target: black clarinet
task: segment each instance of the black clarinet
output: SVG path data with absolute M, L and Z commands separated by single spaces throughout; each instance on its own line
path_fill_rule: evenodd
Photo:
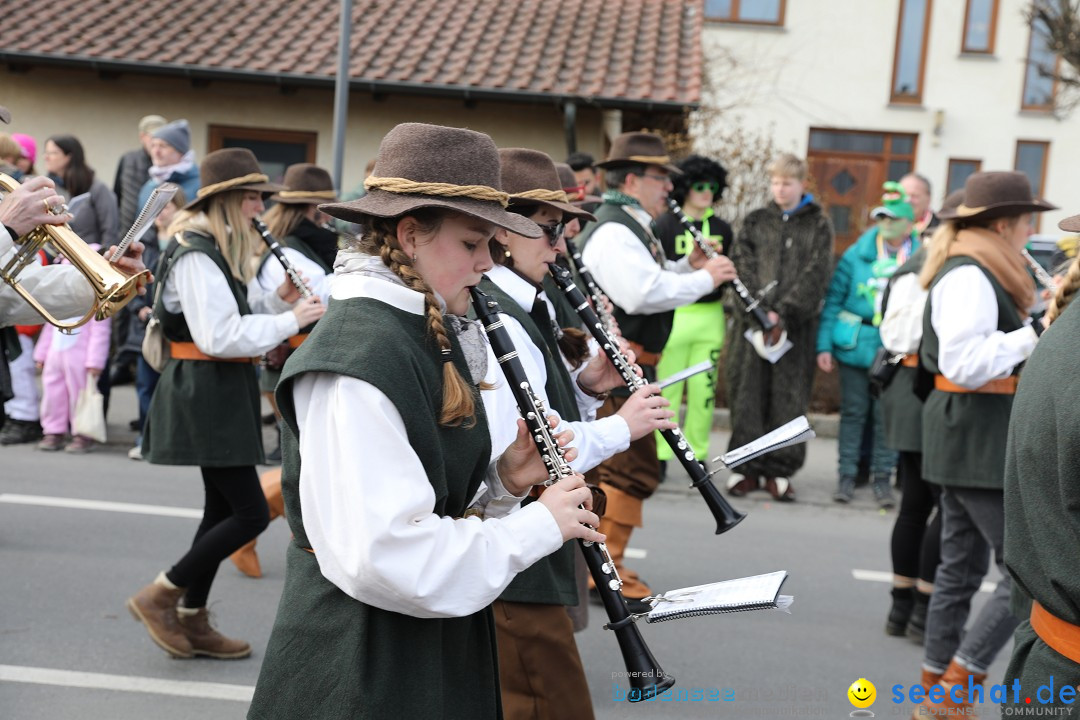
M 614 319 L 607 309 L 608 298 L 596 282 L 587 266 L 584 264 L 579 250 L 573 248 L 568 259 L 573 265 L 585 286 L 594 309 L 606 332 L 612 336 L 616 335 Z
M 278 242 L 270 233 L 266 225 L 255 217 L 252 221 L 254 227 L 275 257 L 282 266 L 287 276 L 305 300 L 313 296 L 313 293 L 284 254 Z
M 745 307 L 745 312 L 750 313 L 766 334 L 775 328 L 776 323 L 769 318 L 767 313 L 761 306 L 761 300 L 754 297 L 738 277 L 737 277 L 730 281 L 738 297 Z M 679 204 L 673 198 L 668 197 L 667 201 L 671 210 L 677 217 L 694 238 L 695 242 L 708 259 L 721 256 L 719 252 L 707 241 L 695 225 L 692 219 L 687 216 Z
M 634 622 L 635 616 L 630 613 L 621 591 L 622 583 L 604 544 L 579 540 L 579 545 L 604 606 L 609 620 L 604 628 L 614 631 L 623 656 L 632 690 L 627 697 L 632 702 L 646 700 L 661 694 L 675 684 L 675 679 L 664 672 L 655 659 Z M 550 431 L 544 406 L 532 389 L 516 350 L 499 317 L 501 311 L 498 302 L 474 286 L 470 291 L 472 302 L 478 317 L 484 327 L 498 361 L 549 475 L 548 485 L 575 474 Z
M 717 522 L 716 535 L 735 527 L 746 515 L 736 510 L 726 501 L 712 482 L 711 475 L 702 462 L 698 460 L 680 429 L 659 431 L 691 478 L 693 488 L 698 489 Z M 589 331 L 621 375 L 629 390 L 633 392 L 648 384 L 646 380 L 638 376 L 614 339 L 606 333 L 600 321 L 581 292 L 576 286 L 569 271 L 553 263 L 549 263 L 549 269 L 556 282 L 567 296 Z

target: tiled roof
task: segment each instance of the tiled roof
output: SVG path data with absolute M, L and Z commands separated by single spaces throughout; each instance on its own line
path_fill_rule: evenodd
M 577 99 L 606 106 L 695 105 L 700 101 L 703 0 L 353 0 L 350 75 L 352 87 L 380 92 L 435 92 L 480 97 L 511 94 L 519 97 Z M 333 83 L 337 65 L 339 0 L 53 0 L 45 6 L 38 0 L 4 0 L 0 37 L 0 61 L 17 64 L 54 63 L 92 66 L 97 69 L 241 78 L 301 85 Z

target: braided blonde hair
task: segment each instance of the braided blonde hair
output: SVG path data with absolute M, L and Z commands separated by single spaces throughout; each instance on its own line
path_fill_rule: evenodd
M 397 226 L 402 218 L 370 218 L 358 246 L 361 251 L 380 257 L 384 263 L 408 288 L 424 295 L 427 332 L 435 341 L 440 350 L 443 372 L 443 390 L 442 407 L 439 420 L 440 425 L 451 427 L 462 425 L 469 428 L 476 424 L 476 399 L 472 387 L 459 373 L 455 364 L 449 360 L 452 347 L 444 325 L 442 310 L 434 292 L 413 265 L 413 261 L 400 247 L 397 237 Z M 408 215 L 418 222 L 422 233 L 435 233 L 448 214 L 447 210 L 427 208 L 413 211 Z
M 1080 252 L 1069 265 L 1063 281 L 1055 294 L 1051 299 L 1047 313 L 1048 323 L 1053 323 L 1061 314 L 1072 300 L 1074 296 L 1080 288 Z

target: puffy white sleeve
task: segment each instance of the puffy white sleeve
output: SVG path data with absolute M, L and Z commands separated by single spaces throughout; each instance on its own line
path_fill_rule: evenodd
M 81 316 L 88 312 L 95 300 L 94 292 L 88 280 L 73 265 L 57 265 L 41 266 L 36 257 L 18 276 L 21 285 L 56 318 L 63 319 Z M 18 294 L 6 283 L 0 281 L 0 327 L 18 324 L 37 324 L 41 322 L 41 316 Z M 4 226 L 0 224 L 0 267 L 5 266 L 15 255 L 17 247 Z
M 292 389 L 300 433 L 299 447 L 302 460 L 300 491 L 305 530 L 323 575 L 349 596 L 374 607 L 422 618 L 459 617 L 477 612 L 495 600 L 519 572 L 562 546 L 562 537 L 554 518 L 542 503 L 534 503 L 499 519 L 441 517 L 434 513 L 435 495 L 421 462 L 410 445 L 401 416 L 389 399 L 372 385 L 358 379 L 327 373 L 301 375 Z
M 924 311 L 928 292 L 922 288 L 917 273 L 907 273 L 893 281 L 885 314 L 879 327 L 882 344 L 889 352 L 909 354 L 916 352 L 921 341 Z
M 162 292 L 162 301 L 170 312 L 183 312 L 194 342 L 203 353 L 216 357 L 249 357 L 264 353 L 299 331 L 295 315 L 288 310 L 274 314 L 257 314 L 241 315 L 227 279 L 214 261 L 203 252 L 189 252 L 174 260 Z
M 282 247 L 283 252 L 286 258 L 295 269 L 303 275 L 308 286 L 323 304 L 328 304 L 330 297 L 332 275 L 327 275 L 322 268 L 300 252 L 290 247 Z M 276 294 L 276 290 L 285 282 L 286 276 L 285 270 L 276 257 L 270 257 L 264 264 L 257 277 L 258 284 L 264 292 Z

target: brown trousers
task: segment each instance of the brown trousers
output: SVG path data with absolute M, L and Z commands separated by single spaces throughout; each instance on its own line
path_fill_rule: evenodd
M 631 442 L 628 449 L 609 458 L 597 467 L 600 481 L 643 501 L 651 496 L 659 485 L 660 464 L 657 457 L 655 433 L 649 433 L 641 439 Z M 597 412 L 597 419 L 616 414 L 629 398 L 609 397 Z
M 570 619 L 564 606 L 513 602 L 498 600 L 493 605 L 496 626 L 502 703 L 505 720 L 590 720 L 594 718 L 589 689 L 574 638 Z

